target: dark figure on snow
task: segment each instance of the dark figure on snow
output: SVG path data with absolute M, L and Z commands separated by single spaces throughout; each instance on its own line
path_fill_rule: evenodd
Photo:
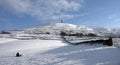
M 21 57 L 23 55 L 19 54 L 19 53 L 18 51 L 16 54 L 16 57 Z

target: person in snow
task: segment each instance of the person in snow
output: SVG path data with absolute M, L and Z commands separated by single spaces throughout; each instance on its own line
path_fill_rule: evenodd
M 18 51 L 16 54 L 16 57 L 21 57 L 22 56 Z

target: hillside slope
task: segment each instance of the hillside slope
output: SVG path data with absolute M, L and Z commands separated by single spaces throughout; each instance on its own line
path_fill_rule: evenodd
M 27 28 L 20 29 L 24 31 L 24 33 L 39 33 L 37 34 L 42 33 L 48 33 L 48 32 L 52 34 L 60 34 L 61 31 L 64 31 L 68 33 L 79 33 L 77 32 L 82 33 L 95 33 L 101 35 L 113 35 L 117 36 L 118 35 L 119 37 L 120 33 L 120 31 L 119 33 L 120 29 L 118 28 L 108 28 L 100 27 L 96 27 L 92 28 L 94 27 L 79 26 L 73 24 L 65 23 L 54 23 L 50 24 L 41 26 L 40 25 Z
M 53 24 L 42 25 L 41 27 L 41 25 L 29 27 L 16 30 L 10 31 L 8 31 L 12 33 L 12 35 L 6 36 L 8 35 L 4 35 L 4 36 L 0 34 L 0 37 L 17 37 L 27 35 L 28 36 L 33 35 L 34 36 L 38 36 L 40 34 L 48 34 L 55 35 L 59 35 L 61 32 L 62 31 L 66 32 L 68 34 L 72 34 L 81 33 L 85 35 L 89 35 L 87 34 L 92 33 L 98 36 L 107 36 L 116 37 L 120 37 L 120 28 L 111 28 L 97 27 L 93 27 L 79 26 L 73 24 L 65 23 L 51 23 Z

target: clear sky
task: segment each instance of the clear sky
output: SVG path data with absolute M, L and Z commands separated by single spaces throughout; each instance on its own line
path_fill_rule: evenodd
M 109 27 L 120 28 L 120 0 L 0 0 L 0 30 L 8 30 L 21 28 L 31 26 L 44 24 L 49 23 L 60 22 L 61 19 L 65 21 L 64 22 L 68 23 L 72 23 L 73 24 L 85 26 L 100 27 Z

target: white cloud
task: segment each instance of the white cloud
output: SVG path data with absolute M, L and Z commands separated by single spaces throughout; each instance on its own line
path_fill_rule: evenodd
M 115 21 L 120 21 L 120 19 L 119 15 L 113 14 L 115 15 L 111 15 L 107 17 L 109 18 L 107 19 Z
M 9 9 L 10 9 L 14 12 L 21 14 L 26 14 L 36 18 L 45 20 L 48 19 L 57 19 L 61 17 L 62 18 L 68 18 L 66 19 L 72 18 L 77 15 L 68 13 L 69 12 L 78 12 L 82 6 L 82 2 L 83 4 L 84 0 L 3 0 L 5 1 L 0 0 L 1 3 L 4 3 L 4 7 L 5 6 Z

